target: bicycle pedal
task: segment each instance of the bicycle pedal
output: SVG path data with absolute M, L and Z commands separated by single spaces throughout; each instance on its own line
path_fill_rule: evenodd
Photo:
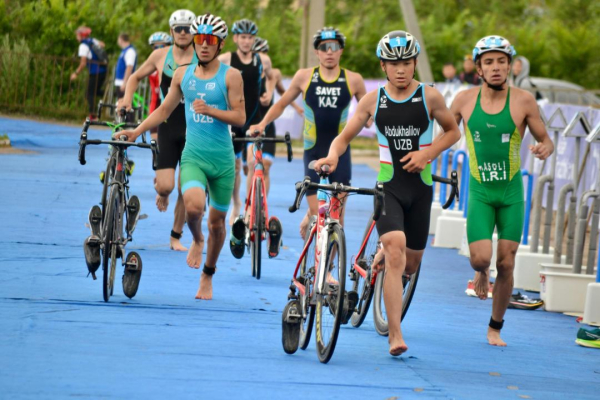
M 347 324 L 355 310 L 357 302 L 360 300 L 356 291 L 347 291 L 344 296 L 344 306 L 343 304 L 344 316 L 341 324 Z
M 100 227 L 102 220 L 102 211 L 98 205 L 94 205 L 90 210 L 88 217 L 89 224 L 92 232 L 92 236 L 100 237 Z

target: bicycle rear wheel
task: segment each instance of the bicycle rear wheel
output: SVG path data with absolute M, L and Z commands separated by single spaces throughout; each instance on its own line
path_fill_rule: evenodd
M 385 310 L 385 306 L 383 298 L 384 288 L 385 272 L 378 274 L 375 285 L 373 315 L 374 319 L 374 323 L 376 330 L 380 335 L 385 336 L 389 335 L 389 330 L 387 320 L 387 315 Z M 412 301 L 415 292 L 421 267 L 420 264 L 416 272 L 411 275 L 403 275 L 403 298 L 401 322 L 406 315 Z
M 310 303 L 314 289 L 315 257 L 315 249 L 316 237 L 311 234 L 314 224 L 316 224 L 316 216 L 311 216 L 305 237 L 305 244 L 312 239 L 312 241 L 305 254 L 300 267 L 300 275 L 303 279 L 305 287 L 305 294 L 299 293 L 299 298 L 302 314 L 299 345 L 300 349 L 305 350 L 309 344 L 314 323 L 315 315 L 315 305 Z
M 353 282 L 352 290 L 357 292 L 359 300 L 356 309 L 351 318 L 351 325 L 357 328 L 361 326 L 368 312 L 373 296 L 374 289 L 371 283 L 372 271 L 372 262 L 379 249 L 379 236 L 375 227 L 372 215 L 366 227 L 361 244 L 364 244 L 363 250 L 356 257 L 355 262 L 359 264 L 367 272 L 366 279 L 352 268 L 351 275 Z
M 316 315 L 316 329 L 317 351 L 319 359 L 322 363 L 327 363 L 331 358 L 333 354 L 339 333 L 340 325 L 344 315 L 345 280 L 346 270 L 346 253 L 344 232 L 339 224 L 335 224 L 329 235 L 326 252 L 325 265 L 325 281 L 322 293 L 317 294 Z
M 251 249 L 251 257 L 253 276 L 260 280 L 261 274 L 261 258 L 262 236 L 264 228 L 264 219 L 262 201 L 263 201 L 262 192 L 262 180 L 258 177 L 256 181 L 254 197 L 254 225 L 252 228 L 254 235 L 250 243 Z
M 109 302 L 108 301 L 113 292 L 115 275 L 118 244 L 119 214 L 119 191 L 116 186 L 112 186 L 108 200 L 104 221 L 104 234 L 103 243 L 104 245 L 102 261 L 103 271 L 103 297 L 105 302 Z

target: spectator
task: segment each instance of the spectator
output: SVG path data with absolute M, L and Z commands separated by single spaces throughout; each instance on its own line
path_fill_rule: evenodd
M 449 62 L 448 62 L 444 64 L 442 73 L 445 79 L 445 83 L 450 84 L 460 84 L 461 82 L 457 76 L 456 75 L 456 69 L 453 63 Z
M 528 59 L 522 56 L 518 56 L 513 60 L 512 70 L 512 74 L 513 86 L 518 87 L 523 87 L 524 82 L 531 84 L 529 76 L 530 68 L 530 64 Z
M 104 49 L 105 46 L 103 42 L 90 37 L 92 31 L 90 27 L 80 26 L 75 32 L 76 37 L 80 44 L 78 50 L 78 55 L 80 58 L 80 63 L 76 70 L 70 77 L 71 81 L 75 80 L 81 71 L 87 67 L 89 72 L 89 76 L 86 94 L 88 105 L 89 116 L 91 120 L 95 119 L 95 105 L 98 97 L 103 96 L 107 67 L 107 58 Z
M 463 63 L 463 72 L 459 75 L 460 82 L 473 85 L 480 85 L 481 83 L 479 75 L 475 72 L 475 63 L 474 63 L 471 55 L 465 55 Z
M 121 33 L 118 38 L 117 43 L 122 50 L 117 62 L 115 74 L 114 89 L 115 95 L 119 101 L 124 97 L 126 84 L 131 74 L 135 71 L 137 60 L 137 54 L 136 50 L 130 42 L 129 35 L 126 33 Z

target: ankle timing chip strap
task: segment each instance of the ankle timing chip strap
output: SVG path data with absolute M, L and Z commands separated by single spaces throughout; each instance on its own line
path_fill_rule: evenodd
M 503 327 L 504 321 L 503 319 L 500 323 L 492 319 L 494 318 L 490 318 L 489 327 L 495 330 L 496 330 L 500 331 Z
M 206 264 L 205 264 L 202 271 L 205 274 L 211 276 L 215 274 L 216 270 L 216 266 L 214 267 L 207 267 Z
M 175 239 L 181 239 L 183 232 L 179 233 L 178 233 L 173 230 L 171 230 L 171 232 L 170 236 Z

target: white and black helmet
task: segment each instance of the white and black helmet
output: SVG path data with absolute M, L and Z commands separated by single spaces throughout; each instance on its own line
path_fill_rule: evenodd
M 191 25 L 194 20 L 195 20 L 196 16 L 192 11 L 184 9 L 180 9 L 172 13 L 169 19 L 169 26 L 172 28 L 177 25 Z
M 168 34 L 164 32 L 155 32 L 149 37 L 148 44 L 152 46 L 153 45 L 157 43 L 173 44 L 172 43 L 172 37 Z
M 345 46 L 346 37 L 336 28 L 332 27 L 325 27 L 318 30 L 313 37 L 313 46 L 316 50 L 322 41 L 329 40 L 337 40 L 343 50 Z
M 252 51 L 255 52 L 267 52 L 269 51 L 269 47 L 268 42 L 266 39 L 260 37 L 256 37 L 252 47 Z
M 507 39 L 496 35 L 491 36 L 487 36 L 479 40 L 475 46 L 473 50 L 473 61 L 477 63 L 477 59 L 481 57 L 482 54 L 495 51 L 504 53 L 508 56 L 510 61 L 517 54 L 514 48 Z
M 245 34 L 256 35 L 258 32 L 258 28 L 256 24 L 252 21 L 248 19 L 243 19 L 238 21 L 234 22 L 232 29 L 233 34 Z
M 192 35 L 203 34 L 211 34 L 218 37 L 222 40 L 226 39 L 228 35 L 228 31 L 227 24 L 218 16 L 213 15 L 209 13 L 210 14 L 206 14 L 198 16 L 192 24 L 190 31 Z
M 408 32 L 397 30 L 389 33 L 382 37 L 377 46 L 376 54 L 379 59 L 385 61 L 397 61 L 406 60 L 418 57 L 420 50 L 420 46 L 416 38 Z

